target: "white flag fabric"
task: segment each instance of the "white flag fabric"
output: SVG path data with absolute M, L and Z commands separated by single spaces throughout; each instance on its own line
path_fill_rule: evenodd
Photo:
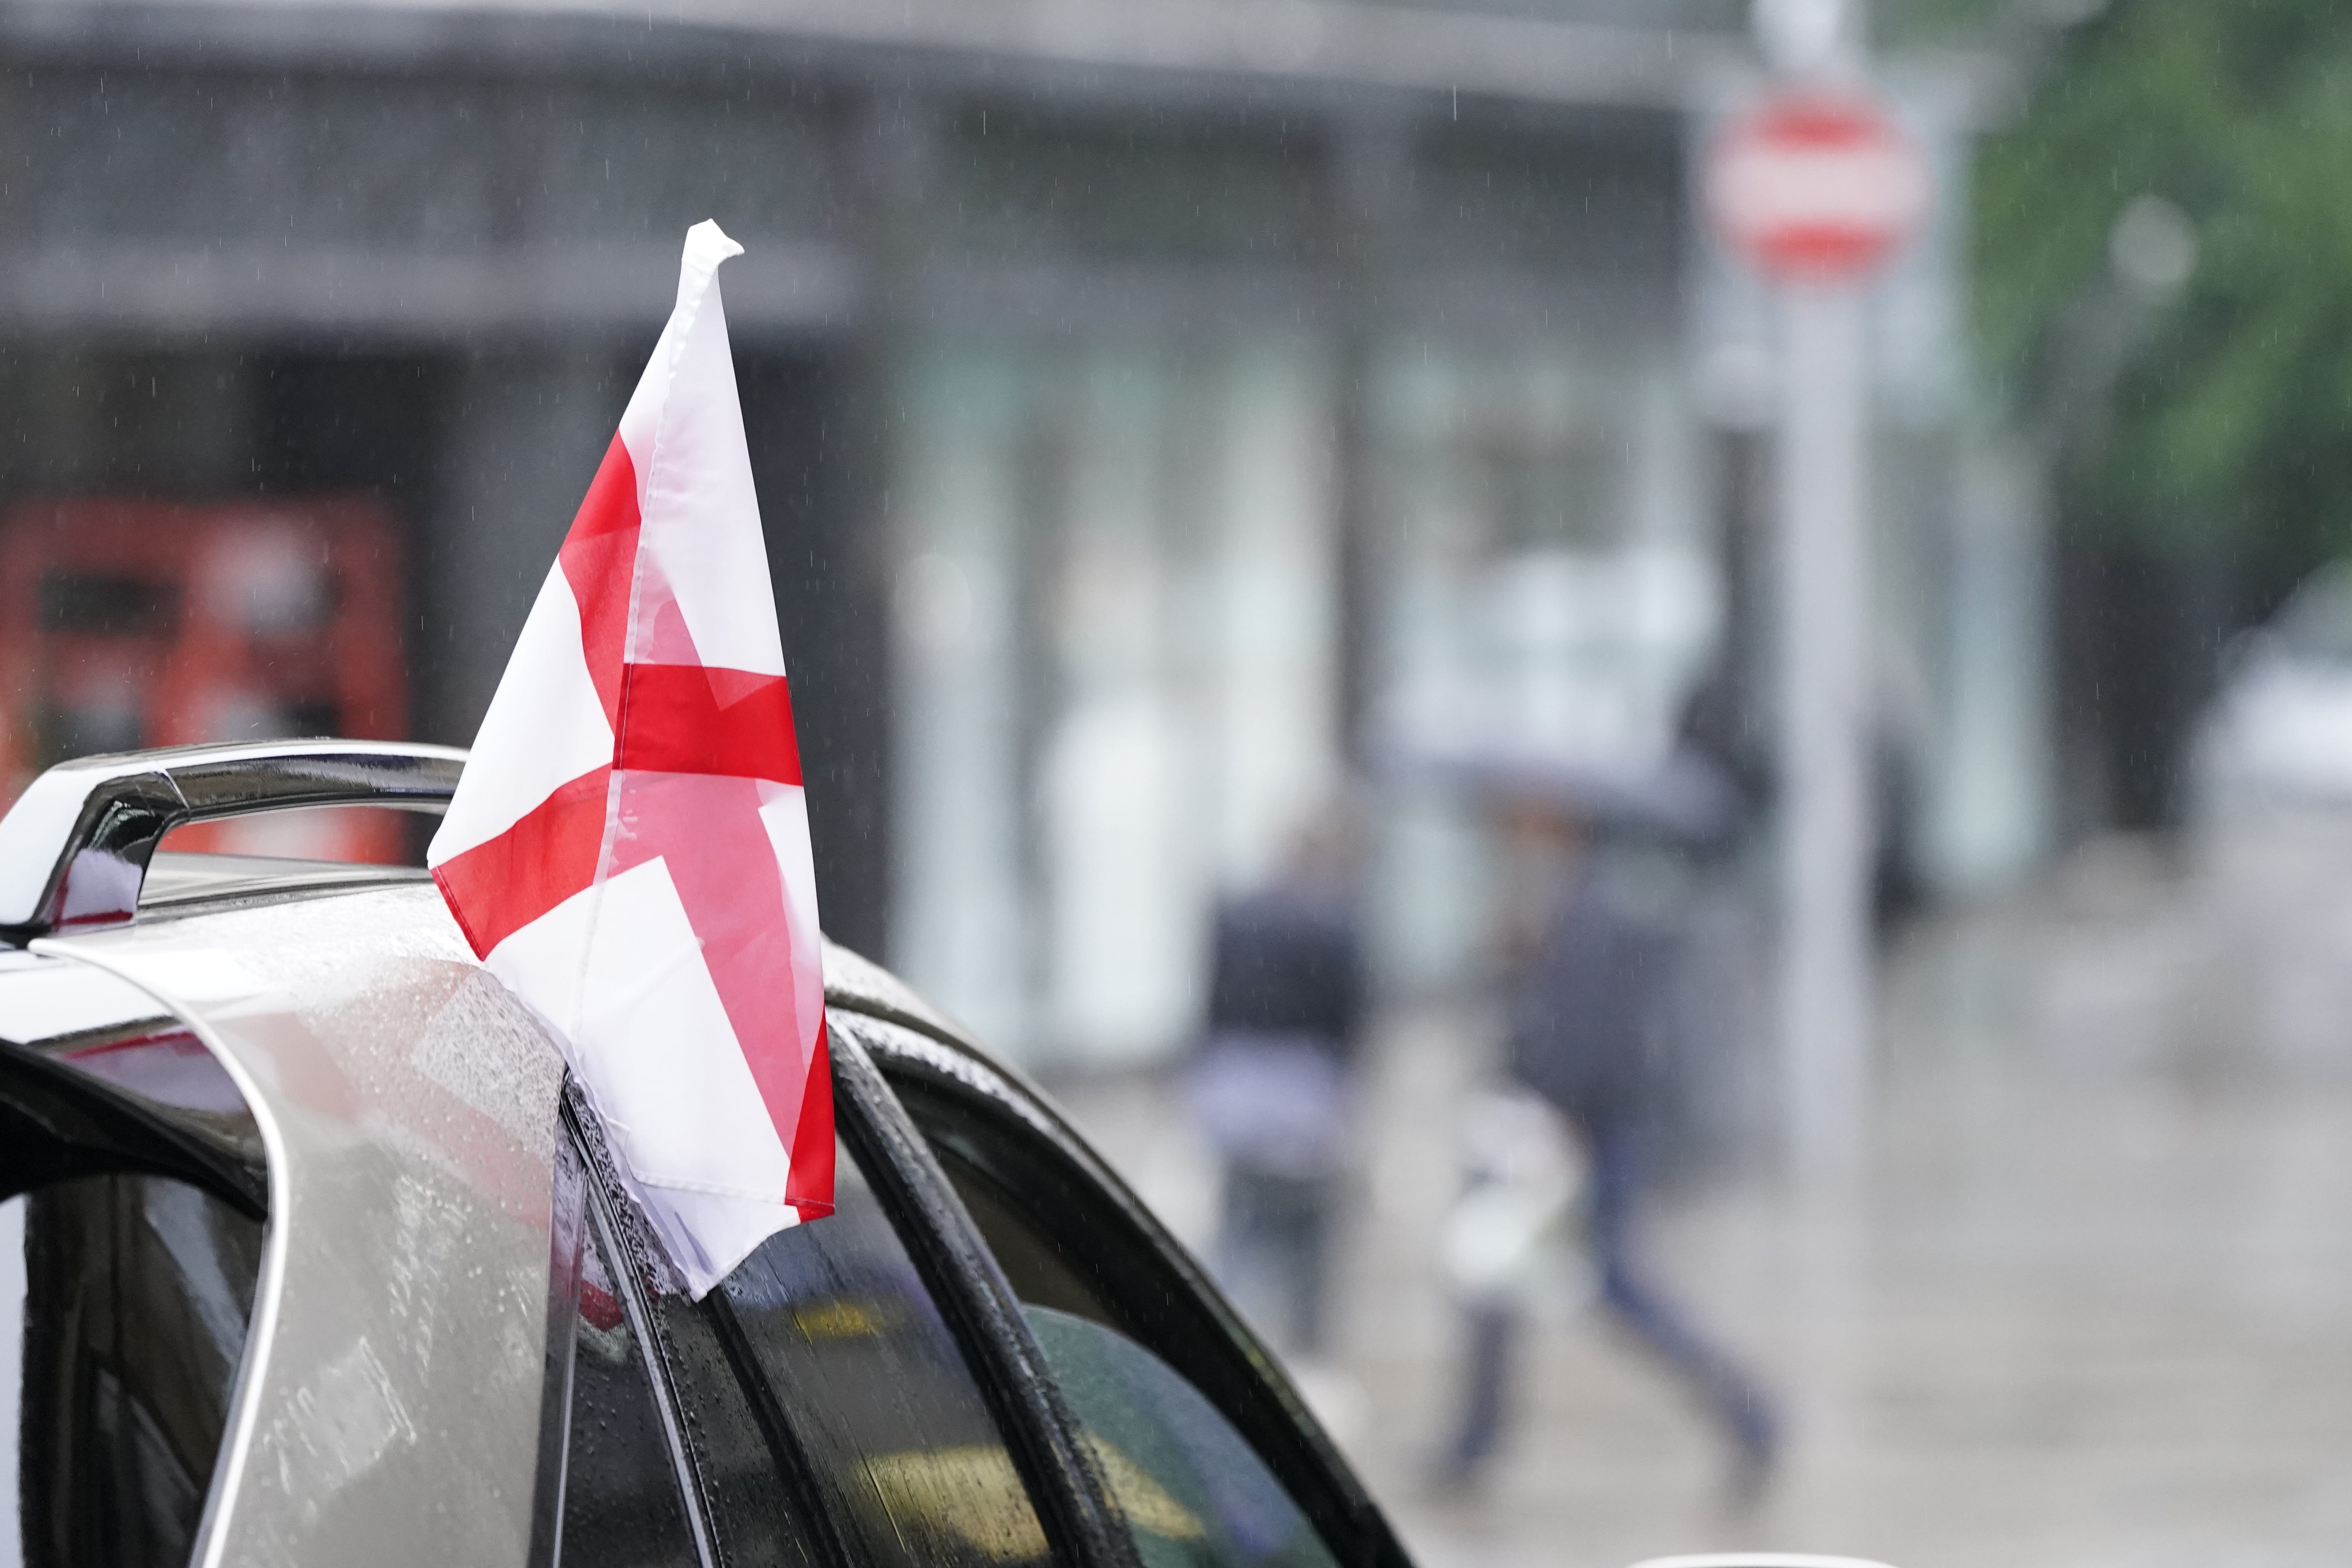
M 814 876 L 796 738 L 716 269 L 741 247 L 708 221 L 688 231 L 675 309 L 530 615 L 426 859 L 477 955 L 554 1027 L 630 1186 L 697 1300 L 772 1233 L 832 1211 L 834 1134 Z

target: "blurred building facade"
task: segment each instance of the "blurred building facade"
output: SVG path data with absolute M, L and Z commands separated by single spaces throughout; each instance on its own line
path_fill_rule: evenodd
M 1552 5 L 1538 13 L 1307 0 L 1160 0 L 1148 6 L 805 3 L 761 13 L 695 0 L 660 18 L 598 5 L 134 5 L 69 0 L 0 8 L 1 505 L 19 518 L 62 501 L 132 499 L 250 514 L 283 532 L 365 497 L 396 533 L 402 709 L 415 735 L 465 742 L 667 306 L 683 228 L 714 216 L 749 249 L 722 276 L 803 740 L 825 921 L 1017 1050 L 1134 1059 L 1175 1044 L 1194 1014 L 1207 899 L 1265 876 L 1290 829 L 1373 758 L 1498 745 L 1601 759 L 1653 756 L 1709 660 L 1762 657 L 1738 614 L 1755 421 L 1709 391 L 1719 261 L 1695 235 L 1690 174 L 1696 134 L 1743 56 L 1738 7 L 1708 0 Z M 1399 973 L 1436 982 L 1472 963 L 1484 883 L 1475 833 L 1439 800 L 1390 812 L 1380 860 Z M 1967 493 L 1955 446 L 1890 470 L 1923 495 L 1902 527 L 1933 542 Z M 212 726 L 225 737 L 299 721 L 249 706 Z M 1951 602 L 1934 566 L 1912 571 L 1933 623 Z M 20 714 L 53 699 L 9 670 Z M 1948 398 L 1913 424 L 1943 432 L 1958 417 Z

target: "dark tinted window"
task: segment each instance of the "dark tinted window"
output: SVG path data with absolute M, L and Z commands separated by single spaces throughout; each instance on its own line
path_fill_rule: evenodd
M 153 1000 L 96 969 L 19 953 L 0 962 L 0 1565 L 178 1565 L 188 1559 L 201 1523 L 236 1384 L 263 1252 L 268 1186 L 258 1132 L 232 1080 L 197 1039 L 156 1013 Z
M 27 1568 L 103 1563 L 131 1568 L 184 1564 L 194 1545 L 240 1363 L 263 1246 L 263 1225 L 199 1189 L 162 1176 L 110 1174 L 56 1183 L 0 1204 L 0 1446 L 12 1483 L 0 1491 L 0 1560 L 15 1546 Z
M 1152 1352 L 1097 1321 L 1045 1307 L 1031 1306 L 1025 1315 L 1073 1412 L 1085 1428 L 1090 1449 L 1148 1568 L 1336 1568 L 1335 1561 L 1298 1508 L 1246 1442 L 1193 1386 Z
M 1148 1568 L 1193 1564 L 1221 1568 L 1323 1568 L 1334 1560 L 1297 1505 L 1237 1428 L 1192 1384 L 1130 1335 L 1134 1315 L 1125 1311 L 1106 1282 L 997 1184 L 982 1176 L 952 1149 L 942 1149 L 944 1165 L 1015 1292 L 1073 1412 L 1086 1428 L 1097 1462 Z M 1106 1239 L 1099 1228 L 1083 1233 L 1098 1245 Z
M 887 1568 L 999 1568 L 1046 1560 L 1048 1543 L 1020 1476 L 975 1381 L 861 1170 L 845 1145 L 837 1149 L 836 1213 L 773 1237 L 714 1291 L 707 1307 L 735 1334 L 770 1391 L 781 1443 L 803 1455 L 827 1521 L 853 1557 Z
M 1118 1449 L 1118 1458 L 1096 1451 L 1147 1562 L 1403 1563 L 1408 1561 L 1378 1510 L 1298 1402 L 1202 1276 L 1047 1110 L 986 1067 L 906 1031 L 875 1026 L 893 1089 L 926 1138 L 1034 1326 L 1071 1406 L 1097 1442 Z M 1170 1533 L 1147 1522 L 1188 1516 L 1194 1521 Z M 1182 1505 L 1182 1516 L 1160 1508 L 1161 1495 Z M 1148 1431 L 1150 1410 L 1170 1425 Z

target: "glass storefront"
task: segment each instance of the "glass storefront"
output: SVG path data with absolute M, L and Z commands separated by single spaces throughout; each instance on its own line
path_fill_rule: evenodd
M 1062 340 L 980 336 L 940 342 L 915 359 L 898 492 L 896 965 L 985 1033 L 1040 1059 L 1134 1060 L 1177 1047 L 1195 1025 L 1210 901 L 1268 878 L 1291 836 L 1340 788 L 1334 357 L 1306 333 L 1200 341 L 1108 335 Z M 1380 356 L 1373 390 L 1370 788 L 1401 794 L 1380 844 L 1381 924 L 1407 978 L 1441 983 L 1471 961 L 1485 897 L 1479 840 L 1460 806 L 1412 787 L 1418 762 L 1494 754 L 1633 770 L 1659 759 L 1720 619 L 1693 432 L 1660 346 L 1605 357 L 1560 343 L 1482 348 L 1406 342 Z

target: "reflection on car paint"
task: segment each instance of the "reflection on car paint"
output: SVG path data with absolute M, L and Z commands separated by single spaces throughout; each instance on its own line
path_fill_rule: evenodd
M 163 1105 L 214 1115 L 247 1115 L 243 1097 L 226 1070 L 194 1034 L 184 1028 L 174 1027 L 63 1049 L 58 1056 L 92 1076 Z

